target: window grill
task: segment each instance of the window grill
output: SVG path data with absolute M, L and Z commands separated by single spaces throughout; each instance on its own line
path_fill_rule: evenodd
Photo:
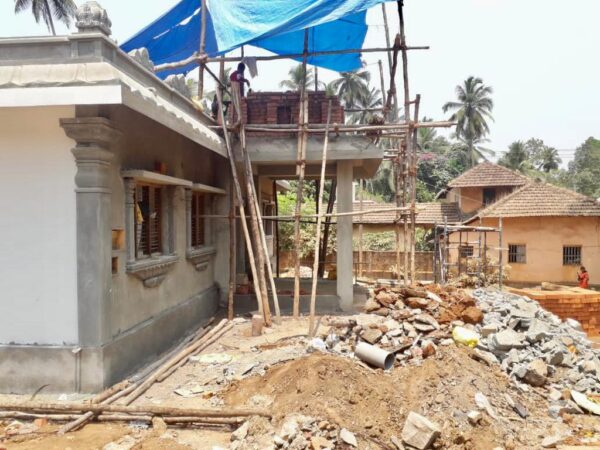
M 508 259 L 508 263 L 522 263 L 522 264 L 526 263 L 526 245 L 518 244 L 509 244 Z
M 162 232 L 161 228 L 162 214 L 162 188 L 150 185 L 138 185 L 136 188 L 135 198 L 136 206 L 139 210 L 139 214 L 135 213 L 135 220 L 136 256 L 141 257 L 162 253 Z
M 474 253 L 474 249 L 473 246 L 467 245 L 463 245 L 459 247 L 459 250 L 460 258 L 467 258 L 472 257 Z
M 205 195 L 201 193 L 193 193 L 192 197 L 191 226 L 191 230 L 192 234 L 191 239 L 191 243 L 192 247 L 196 247 L 205 245 L 205 218 L 203 217 L 205 213 Z
M 581 255 L 581 246 L 563 246 L 563 265 L 580 265 L 582 260 Z

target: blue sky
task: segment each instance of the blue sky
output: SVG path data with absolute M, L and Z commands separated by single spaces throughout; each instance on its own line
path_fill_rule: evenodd
M 495 107 L 489 147 L 499 152 L 505 151 L 510 142 L 536 137 L 559 149 L 563 158 L 571 156 L 573 150 L 589 136 L 600 137 L 600 32 L 597 24 L 600 13 L 600 0 L 577 0 L 569 2 L 551 0 L 406 0 L 407 41 L 413 45 L 430 45 L 432 50 L 410 52 L 409 61 L 412 94 L 421 93 L 423 114 L 436 119 L 444 119 L 441 107 L 446 101 L 453 99 L 455 86 L 470 75 L 478 76 L 494 88 Z M 147 0 L 143 1 L 99 0 L 113 22 L 113 37 L 121 43 L 172 6 L 178 0 Z M 47 34 L 45 26 L 36 24 L 29 12 L 14 16 L 12 0 L 0 2 L 0 36 L 19 36 Z M 263 90 L 278 89 L 278 82 L 285 77 L 293 62 L 281 61 L 259 65 L 259 77 L 252 80 L 253 88 Z M 369 32 L 365 46 L 383 46 L 384 40 L 381 10 L 377 7 L 368 13 Z M 379 80 L 376 61 L 386 55 L 366 54 L 364 58 L 373 75 L 373 81 Z M 388 13 L 393 35 L 398 29 L 395 2 L 388 4 Z M 319 77 L 325 81 L 335 78 L 336 74 L 322 70 Z M 67 33 L 66 27 L 57 26 L 59 34 Z M 245 53 L 262 54 L 259 50 Z

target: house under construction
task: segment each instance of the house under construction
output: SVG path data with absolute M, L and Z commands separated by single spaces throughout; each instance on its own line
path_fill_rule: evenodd
M 309 18 L 307 14 L 268 35 L 231 43 L 216 42 L 228 16 L 217 4 L 209 16 L 205 2 L 185 0 L 120 48 L 112 39 L 108 14 L 94 1 L 81 5 L 77 14 L 77 32 L 67 36 L 0 39 L 0 150 L 3 172 L 0 182 L 9 195 L 2 196 L 4 245 L 1 254 L 0 357 L 0 388 L 7 392 L 33 392 L 44 384 L 51 392 L 96 392 L 149 362 L 217 310 L 221 302 L 232 315 L 238 274 L 246 273 L 252 281 L 257 308 L 267 326 L 282 314 L 273 262 L 277 255 L 276 224 L 284 220 L 295 222 L 296 270 L 291 313 L 298 314 L 301 296 L 298 257 L 300 221 L 309 220 L 318 224 L 309 309 L 312 327 L 320 292 L 317 274 L 322 229 L 328 221 L 337 231 L 335 294 L 343 311 L 353 308 L 352 217 L 363 213 L 353 210 L 352 181 L 372 177 L 383 159 L 393 160 L 396 183 L 395 230 L 405 254 L 398 254 L 398 277 L 409 281 L 415 272 L 416 154 L 414 140 L 417 127 L 451 126 L 448 122 L 418 123 L 419 96 L 409 96 L 407 51 L 427 48 L 406 45 L 401 1 L 399 5 L 400 34 L 377 49 L 363 49 L 366 8 L 382 2 L 364 0 L 351 15 Z M 234 83 L 226 86 L 211 67 L 242 59 L 222 55 L 247 43 L 269 49 L 278 54 L 264 59 L 294 58 L 307 64 L 348 71 L 360 63 L 360 52 L 388 53 L 390 85 L 381 87 L 388 97 L 381 112 L 383 123 L 347 126 L 339 101 L 320 92 L 256 93 L 242 99 Z M 200 66 L 200 90 L 207 75 L 217 82 L 218 118 L 213 121 L 191 101 L 183 77 L 165 75 L 188 70 Z M 298 180 L 297 213 L 290 217 L 279 216 L 274 200 L 283 180 Z M 320 180 L 318 214 L 308 217 L 300 215 L 302 183 L 310 179 Z M 337 209 L 329 214 L 323 203 L 324 180 L 337 180 Z M 190 38 L 195 50 L 163 57 L 160 52 Z M 342 32 L 357 37 L 340 49 L 323 41 Z M 276 48 L 284 33 L 294 47 Z M 229 114 L 225 116 L 224 96 L 231 98 Z M 149 53 L 135 44 L 150 40 Z M 404 107 L 404 119 L 397 119 L 397 106 Z M 377 144 L 383 139 L 389 142 L 387 151 Z

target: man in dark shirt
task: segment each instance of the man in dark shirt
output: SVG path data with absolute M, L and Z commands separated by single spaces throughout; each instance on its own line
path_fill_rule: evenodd
M 230 74 L 230 81 L 234 89 L 236 85 L 232 83 L 239 83 L 240 93 L 241 97 L 243 98 L 245 94 L 243 89 L 245 88 L 244 83 L 247 83 L 249 88 L 250 84 L 249 81 L 244 77 L 245 65 L 244 63 L 239 63 L 236 70 Z

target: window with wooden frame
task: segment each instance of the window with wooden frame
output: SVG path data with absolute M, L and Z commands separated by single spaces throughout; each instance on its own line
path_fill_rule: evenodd
M 192 193 L 191 218 L 191 246 L 194 248 L 206 245 L 205 234 L 205 217 L 203 217 L 206 213 L 205 203 L 206 199 L 206 194 L 196 192 Z
M 163 252 L 162 231 L 162 223 L 163 207 L 162 203 L 163 187 L 161 186 L 146 184 L 136 184 L 135 195 L 135 245 L 136 258 L 141 258 L 159 255 Z
M 522 244 L 509 244 L 508 249 L 508 263 L 517 263 L 526 264 L 526 245 Z
M 495 202 L 496 200 L 497 195 L 496 190 L 495 188 L 484 188 L 483 191 L 483 204 L 484 206 L 488 206 Z
M 582 246 L 563 246 L 563 265 L 581 265 L 582 259 Z

